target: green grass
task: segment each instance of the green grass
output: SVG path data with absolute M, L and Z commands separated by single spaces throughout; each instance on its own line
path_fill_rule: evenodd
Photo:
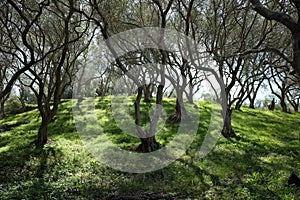
M 77 132 L 73 122 L 71 101 L 66 101 L 61 105 L 56 120 L 49 127 L 49 133 L 50 143 L 43 149 L 35 149 L 30 143 L 35 139 L 40 121 L 39 114 L 36 109 L 16 115 L 8 116 L 5 120 L 0 120 L 0 124 L 12 124 L 23 121 L 30 121 L 30 123 L 16 127 L 9 131 L 0 133 L 0 199 L 103 199 L 124 194 L 137 195 L 151 192 L 150 195 L 163 194 L 183 199 L 300 199 L 300 190 L 286 185 L 289 175 L 293 171 L 300 175 L 300 133 L 299 129 L 300 113 L 287 114 L 277 111 L 263 111 L 244 108 L 240 111 L 233 111 L 233 127 L 240 139 L 227 139 L 221 137 L 212 152 L 202 160 L 197 157 L 197 151 L 209 126 L 211 105 L 206 102 L 199 103 L 201 118 L 197 135 L 194 141 L 186 154 L 166 168 L 145 174 L 133 174 L 117 171 L 102 165 L 86 150 Z M 114 121 L 110 107 L 110 97 L 97 99 L 97 115 L 106 135 L 118 146 L 127 150 L 139 144 L 139 139 L 123 133 Z M 157 140 L 164 145 L 168 144 L 177 130 L 179 125 L 165 124 L 161 131 L 157 136 Z M 150 105 L 142 102 L 142 124 L 146 126 L 149 120 L 148 113 Z M 164 105 L 167 115 L 173 114 L 175 99 L 166 99 Z M 129 111 L 132 115 L 134 111 L 132 105 Z

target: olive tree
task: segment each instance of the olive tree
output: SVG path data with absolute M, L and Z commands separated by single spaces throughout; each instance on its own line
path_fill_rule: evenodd
M 203 41 L 207 50 L 214 58 L 218 67 L 218 72 L 225 85 L 225 94 L 223 100 L 227 103 L 223 103 L 223 109 L 224 124 L 222 132 L 224 137 L 229 137 L 236 136 L 231 124 L 231 117 L 233 110 L 232 106 L 236 103 L 242 102 L 247 93 L 247 89 L 250 89 L 250 80 L 254 81 L 253 75 L 245 73 L 250 71 L 248 66 L 250 65 L 251 54 L 267 50 L 262 47 L 262 43 L 270 32 L 271 26 L 257 14 L 251 10 L 249 3 L 245 5 L 245 1 L 226 1 L 213 0 L 206 6 L 205 13 L 205 18 L 202 22 L 198 22 L 204 27 L 200 30 L 203 34 Z
M 42 147 L 48 142 L 48 125 L 53 119 L 57 112 L 61 98 L 65 90 L 71 83 L 74 76 L 78 69 L 78 58 L 88 46 L 90 41 L 93 36 L 93 31 L 89 32 L 89 37 L 87 36 L 89 24 L 85 23 L 81 15 L 75 12 L 75 8 L 77 5 L 74 1 L 70 0 L 66 2 L 58 1 L 53 1 L 45 11 L 38 22 L 38 24 L 32 32 L 30 32 L 32 50 L 37 57 L 43 58 L 41 61 L 35 64 L 26 72 L 27 78 L 31 80 L 27 86 L 31 88 L 37 99 L 38 108 L 42 119 L 38 132 L 38 136 L 35 142 L 36 146 Z M 56 49 L 52 51 L 49 53 L 49 49 Z M 44 57 L 45 53 L 48 56 Z
M 263 3 L 259 0 L 250 0 L 253 6 L 253 9 L 268 20 L 273 20 L 283 25 L 290 31 L 293 42 L 292 46 L 293 54 L 293 58 L 292 65 L 294 72 L 300 76 L 300 19 L 299 21 L 300 15 L 300 0 L 282 1 L 275 1 Z
M 0 117 L 4 117 L 4 102 L 8 97 L 14 85 L 14 84 L 23 73 L 31 68 L 31 67 L 45 58 L 49 52 L 53 50 L 52 48 L 42 56 L 38 58 L 36 56 L 33 45 L 31 42 L 32 39 L 30 33 L 38 26 L 38 22 L 45 8 L 49 6 L 49 1 L 45 0 L 40 2 L 30 3 L 20 2 L 18 3 L 12 0 L 5 0 L 0 3 L 0 30 L 1 28 L 0 37 L 0 52 L 1 62 L 0 79 L 1 77 L 0 86 Z

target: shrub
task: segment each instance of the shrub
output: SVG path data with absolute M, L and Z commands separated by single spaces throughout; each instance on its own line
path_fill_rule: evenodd
M 19 113 L 22 109 L 22 107 L 21 103 L 17 97 L 15 96 L 10 97 L 6 102 L 5 105 L 5 110 L 6 112 L 11 114 L 15 114 Z

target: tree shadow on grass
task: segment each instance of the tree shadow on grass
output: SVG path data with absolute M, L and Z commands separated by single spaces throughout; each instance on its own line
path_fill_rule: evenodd
M 224 144 L 233 144 L 236 146 L 235 151 L 228 151 L 224 149 L 221 151 L 213 152 L 213 155 L 209 159 L 218 167 L 220 171 L 227 172 L 232 179 L 237 178 L 236 184 L 235 182 L 228 185 L 233 190 L 240 186 L 247 189 L 253 197 L 255 199 L 272 197 L 272 199 L 281 199 L 285 195 L 281 193 L 289 191 L 294 192 L 286 187 L 287 177 L 290 172 L 297 169 L 299 165 L 299 161 L 297 162 L 294 158 L 290 157 L 290 153 L 281 148 L 287 148 L 270 142 L 252 140 L 242 136 L 239 141 L 234 140 L 228 141 Z

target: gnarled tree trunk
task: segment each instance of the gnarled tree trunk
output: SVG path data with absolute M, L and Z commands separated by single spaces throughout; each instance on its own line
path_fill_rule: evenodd
M 190 118 L 190 116 L 187 112 L 183 102 L 183 90 L 180 88 L 178 88 L 177 91 L 177 95 L 175 109 L 176 112 L 168 118 L 168 121 L 174 123 L 178 123 L 185 120 Z
M 254 109 L 255 109 L 254 101 L 255 99 L 254 98 L 250 100 L 249 108 Z
M 0 119 L 1 119 L 5 118 L 6 114 L 5 116 L 5 111 L 4 104 L 5 104 L 4 100 L 1 100 L 0 98 Z
M 27 111 L 26 110 L 26 102 L 25 104 L 26 100 L 26 95 L 24 86 L 21 86 L 20 91 L 19 89 L 20 96 L 19 94 L 19 99 L 21 103 L 21 112 Z
M 51 122 L 56 114 L 59 105 L 62 92 L 60 89 L 60 95 L 54 95 L 52 106 L 50 103 L 50 98 L 42 98 L 43 94 L 44 96 L 43 86 L 40 86 L 40 92 L 37 99 L 38 103 L 38 109 L 39 109 L 42 120 L 41 124 L 38 131 L 38 136 L 34 143 L 36 147 L 44 147 L 45 143 L 46 145 L 48 141 L 48 126 Z
M 287 106 L 284 100 L 285 99 L 281 99 L 280 103 L 282 110 L 282 112 L 288 112 Z
M 299 104 L 295 106 L 293 106 L 295 112 L 299 112 Z
M 235 110 L 236 110 L 240 111 L 241 109 L 242 104 L 238 103 L 235 105 Z
M 155 136 L 149 136 L 151 137 L 144 138 L 140 138 L 141 142 L 141 143 L 136 149 L 137 152 L 151 152 L 156 150 L 160 148 L 161 144 L 156 141 Z
M 43 147 L 46 143 L 47 145 L 48 139 L 48 126 L 51 120 L 51 116 L 49 115 L 45 115 L 43 116 L 42 117 L 42 122 L 39 128 L 38 133 L 38 137 L 36 141 L 35 142 L 36 147 Z
M 145 84 L 143 89 L 144 91 L 144 102 L 148 102 L 147 103 L 151 102 L 152 98 L 152 85 L 151 83 L 149 84 Z
M 176 103 L 175 108 L 176 112 L 168 118 L 168 121 L 175 123 L 178 123 L 187 119 L 190 118 L 189 114 L 187 112 L 185 107 L 183 103 L 183 99 L 181 97 L 177 97 L 176 99 Z
M 298 22 L 297 27 L 292 31 L 293 39 L 293 61 L 292 65 L 294 69 L 298 75 L 299 77 L 300 75 L 300 22 Z M 299 8 L 298 13 L 300 10 Z M 298 14 L 300 14 L 299 12 Z
M 224 117 L 224 121 L 223 128 L 221 132 L 222 134 L 225 138 L 234 137 L 236 136 L 234 130 L 232 129 L 231 118 L 233 109 L 229 107 L 225 110 L 224 116 L 225 115 Z
M 134 104 L 135 108 L 135 122 L 137 129 L 137 135 L 140 137 L 141 143 L 135 150 L 139 152 L 151 152 L 156 150 L 160 148 L 160 144 L 156 141 L 155 136 L 156 126 L 159 118 L 161 114 L 161 107 L 158 106 L 162 106 L 162 94 L 163 86 L 160 85 L 158 88 L 157 97 L 157 105 L 155 113 L 152 120 L 151 119 L 150 129 L 144 132 L 140 126 L 140 102 L 142 97 L 143 89 L 142 87 L 139 87 L 137 97 Z

